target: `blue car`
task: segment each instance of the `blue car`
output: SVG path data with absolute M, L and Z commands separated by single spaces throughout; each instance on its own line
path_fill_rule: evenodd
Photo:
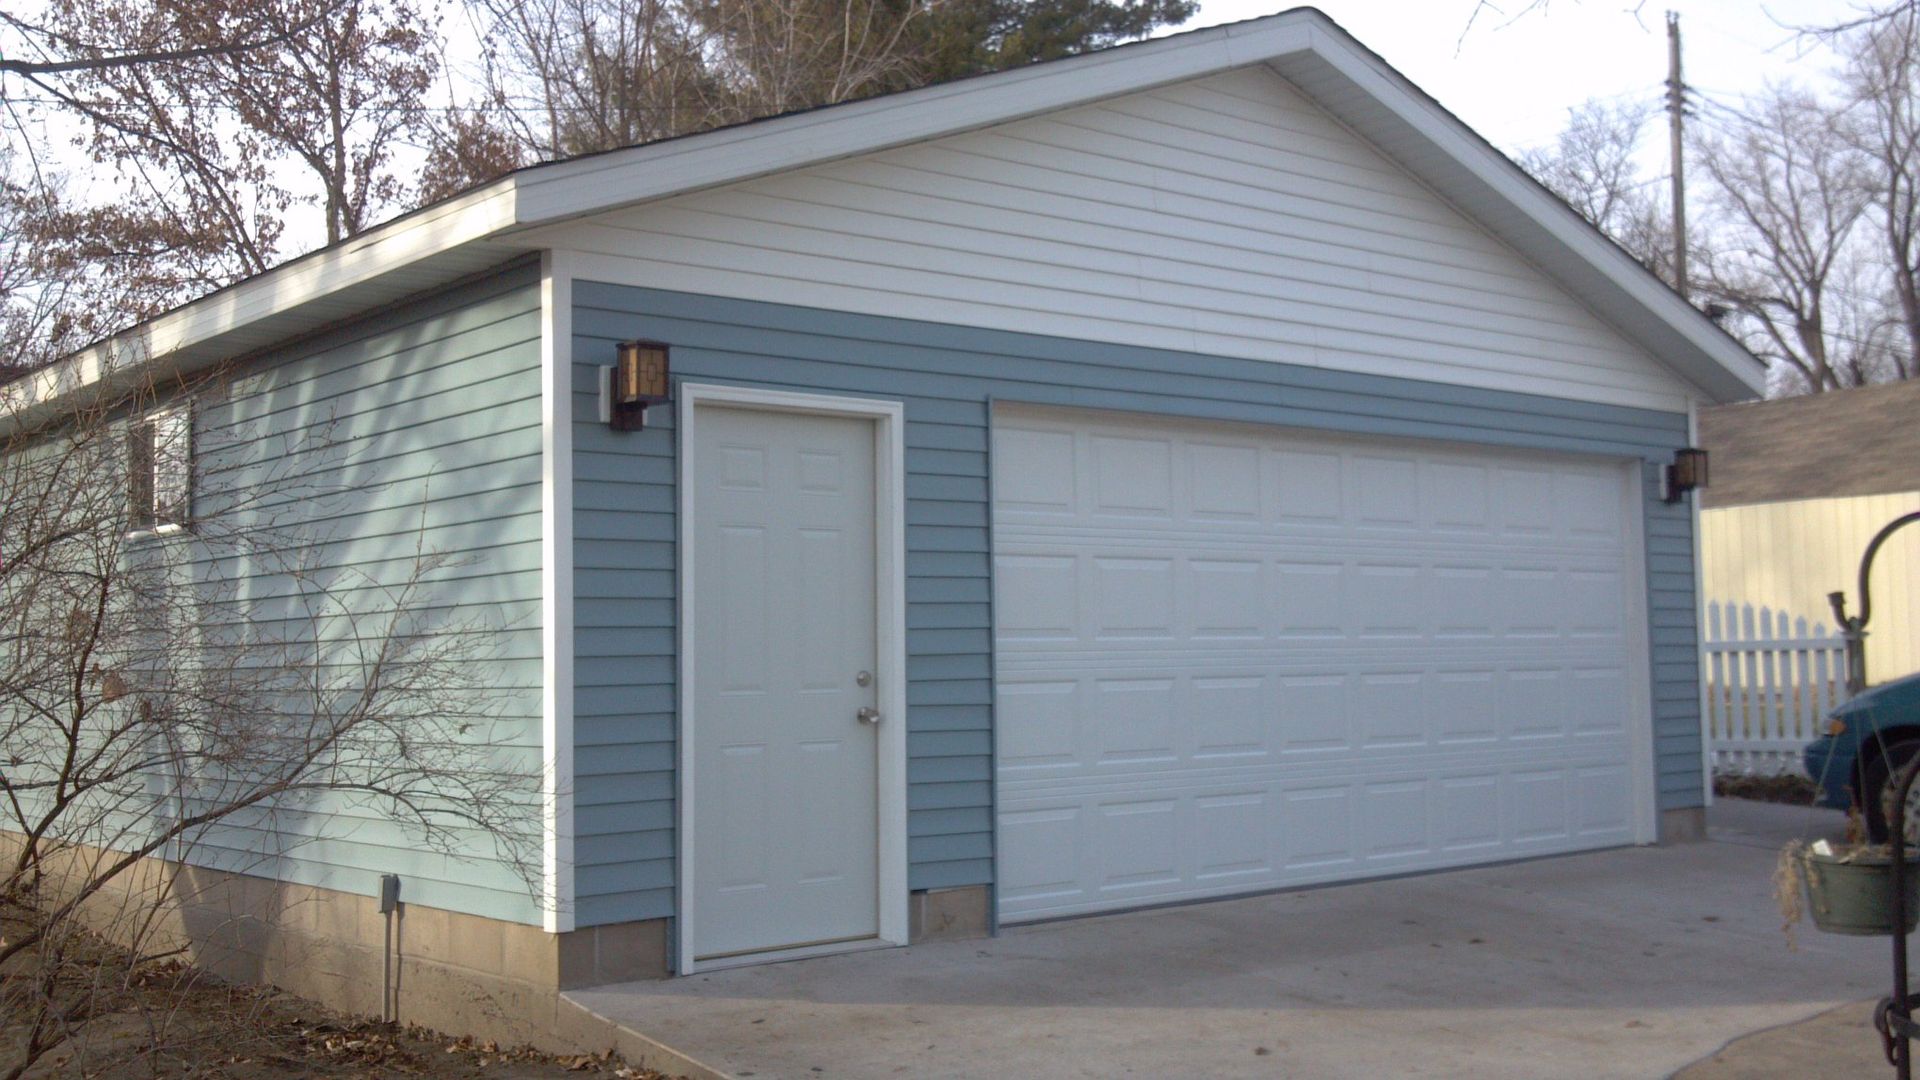
M 1890 777 L 1920 753 L 1920 673 L 1871 687 L 1830 712 L 1829 733 L 1807 745 L 1802 755 L 1808 774 L 1819 784 L 1821 805 L 1842 809 L 1859 805 L 1872 841 L 1883 842 L 1887 834 L 1881 794 Z M 1920 817 L 1920 782 L 1906 812 L 1910 823 Z

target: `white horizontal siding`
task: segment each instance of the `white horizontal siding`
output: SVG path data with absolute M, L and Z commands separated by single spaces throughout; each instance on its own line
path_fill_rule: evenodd
M 1299 364 L 1639 407 L 1685 409 L 1686 385 L 1509 249 L 1331 118 L 1269 68 L 1253 67 L 960 135 L 667 199 L 541 231 L 538 242 L 581 252 L 580 276 L 610 282 L 1014 331 Z

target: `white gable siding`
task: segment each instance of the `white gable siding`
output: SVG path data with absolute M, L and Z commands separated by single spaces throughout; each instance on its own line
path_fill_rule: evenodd
M 542 231 L 537 240 L 581 252 L 579 277 L 738 298 L 1331 368 L 1657 409 L 1684 410 L 1689 388 L 1523 260 L 1324 113 L 1268 67 L 1252 67 L 1050 115 L 664 200 Z

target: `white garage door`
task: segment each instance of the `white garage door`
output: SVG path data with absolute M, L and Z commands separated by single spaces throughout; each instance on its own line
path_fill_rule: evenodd
M 1001 407 L 996 413 L 993 452 L 999 890 L 1002 919 L 1014 921 L 1627 843 L 1646 827 L 1633 760 L 1649 755 L 1637 647 L 1640 577 L 1627 469 L 1621 463 L 1406 442 L 1347 439 L 1258 427 Z

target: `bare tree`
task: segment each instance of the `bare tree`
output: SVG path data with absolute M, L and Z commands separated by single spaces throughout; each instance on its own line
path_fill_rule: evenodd
M 6 113 L 10 141 L 28 145 L 36 123 L 79 141 L 95 165 L 81 185 L 38 184 L 27 225 L 34 244 L 123 283 L 144 282 L 140 307 L 122 313 L 122 324 L 275 265 L 304 206 L 319 208 L 318 233 L 330 242 L 352 234 L 405 203 L 410 188 L 394 161 L 395 150 L 421 126 L 420 105 L 437 69 L 429 26 L 408 0 L 51 0 L 32 22 L 15 15 L 0 28 L 0 50 L 32 56 L 0 74 L 34 92 Z
M 864 97 L 891 85 L 915 81 L 909 73 L 918 59 L 902 46 L 916 22 L 930 17 L 935 6 L 932 0 L 700 0 L 692 6 L 694 20 L 715 42 L 709 61 L 728 90 L 720 112 L 727 123 Z
M 237 407 L 224 372 L 102 397 L 74 413 L 15 428 L 0 445 L 0 834 L 0 901 L 24 915 L 21 929 L 0 941 L 0 1014 L 24 1032 L 0 1072 L 11 1080 L 57 1046 L 80 1037 L 102 1003 L 101 986 L 178 947 L 165 915 L 187 897 L 192 866 L 273 876 L 281 861 L 354 816 L 397 823 L 424 849 L 498 860 L 517 870 L 531 891 L 538 878 L 538 765 L 510 746 L 512 726 L 497 718 L 499 695 L 480 677 L 504 623 L 449 604 L 436 584 L 455 564 L 418 543 L 377 564 L 344 565 L 334 521 L 372 489 L 326 421 L 275 432 Z M 102 976 L 100 952 L 82 947 L 89 933 L 101 930 L 133 951 L 133 968 Z
M 1904 341 L 1889 356 L 1899 378 L 1920 377 L 1920 10 L 1902 4 L 1840 39 L 1847 61 L 1842 77 L 1849 103 L 1842 129 L 1869 163 L 1873 225 L 1879 231 L 1893 307 Z
M 1833 108 L 1804 92 L 1778 87 L 1749 108 L 1732 131 L 1699 139 L 1693 152 L 1711 186 L 1707 201 L 1712 214 L 1708 229 L 1717 240 L 1703 260 L 1701 292 L 1736 312 L 1741 333 L 1754 353 L 1797 372 L 1807 391 L 1816 392 L 1861 384 L 1882 377 L 1884 335 L 1875 334 L 1870 295 L 1862 295 L 1871 274 L 1858 255 L 1856 229 L 1872 199 L 1870 163 L 1836 126 Z
M 1569 110 L 1569 122 L 1552 147 L 1521 153 L 1517 162 L 1576 211 L 1670 284 L 1674 278 L 1671 220 L 1659 188 L 1665 177 L 1645 175 L 1638 158 L 1641 132 L 1654 113 L 1652 106 L 1630 103 L 1613 106 L 1596 99 Z
M 453 108 L 426 131 L 428 154 L 418 182 L 417 199 L 423 204 L 435 202 L 534 162 L 525 138 L 502 120 L 505 110 L 481 106 L 469 108 Z
M 492 133 L 509 132 L 522 142 L 521 161 L 598 151 L 1073 54 L 1144 36 L 1157 27 L 1184 22 L 1198 7 L 1190 0 L 508 0 L 467 0 L 486 44 L 484 126 Z M 435 167 L 441 188 L 458 188 L 490 177 L 463 170 L 463 159 L 497 168 L 502 156 L 462 154 L 462 140 L 450 134 L 439 141 Z M 468 117 L 464 145 L 473 146 L 477 122 Z
M 407 0 L 257 0 L 249 5 L 284 35 L 284 43 L 268 49 L 220 54 L 208 68 L 209 89 L 232 103 L 236 119 L 265 143 L 270 154 L 302 164 L 318 188 L 328 243 L 354 235 L 404 205 L 410 193 L 408 184 L 392 166 L 397 144 L 424 128 L 423 105 L 439 68 L 426 18 Z
M 470 0 L 485 43 L 486 124 L 517 138 L 529 159 L 544 160 L 611 149 L 717 125 L 718 83 L 707 69 L 701 33 L 678 0 Z

